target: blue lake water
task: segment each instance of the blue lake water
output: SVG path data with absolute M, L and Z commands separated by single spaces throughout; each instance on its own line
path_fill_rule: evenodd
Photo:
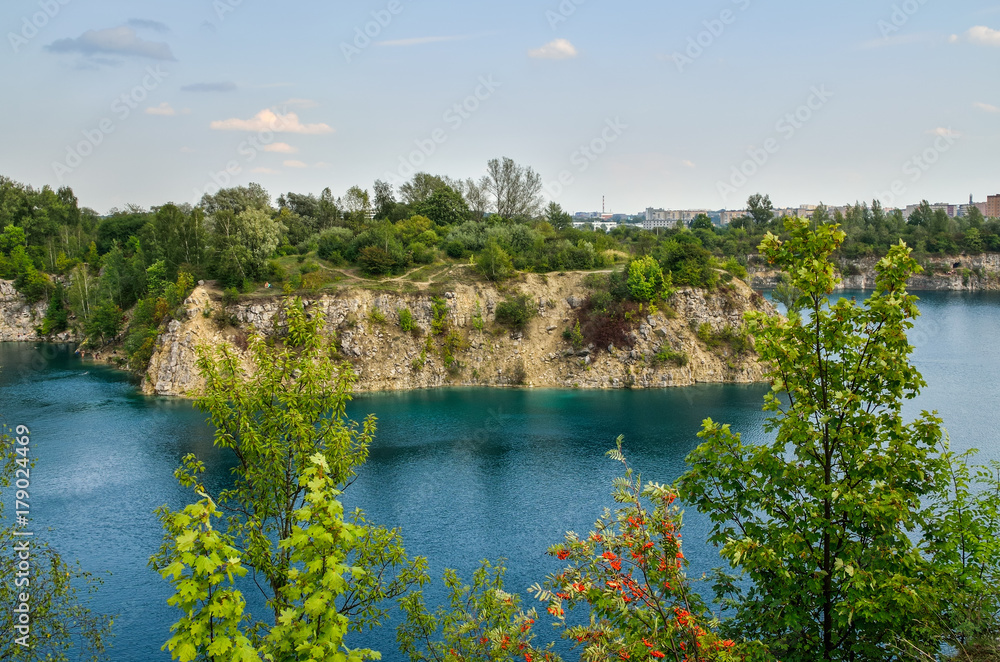
M 508 588 L 521 592 L 557 566 L 544 552 L 568 530 L 586 531 L 605 507 L 611 506 L 610 483 L 618 468 L 603 456 L 621 433 L 631 463 L 647 479 L 670 482 L 684 470 L 684 456 L 697 445 L 696 433 L 705 417 L 729 423 L 749 440 L 762 439 L 760 406 L 767 386 L 706 385 L 672 390 L 611 392 L 463 389 L 364 395 L 353 401 L 348 413 L 357 420 L 372 412 L 379 418 L 379 431 L 367 464 L 343 498 L 348 507 L 363 507 L 372 522 L 402 527 L 409 553 L 428 557 L 436 581 L 447 566 L 468 576 L 481 559 L 508 559 Z M 64 555 L 105 580 L 92 605 L 95 610 L 116 614 L 115 637 L 108 659 L 117 662 L 169 660 L 160 649 L 177 614 L 165 602 L 171 588 L 145 565 L 161 542 L 161 528 L 152 510 L 165 503 L 177 508 L 192 500 L 191 493 L 177 486 L 172 474 L 183 454 L 194 452 L 207 463 L 210 490 L 228 483 L 232 458 L 213 447 L 205 416 L 185 401 L 143 397 L 126 374 L 79 361 L 68 346 L 0 343 L 0 414 L 8 425 L 30 425 L 37 465 L 32 475 L 32 524 Z M 1000 295 L 986 294 L 921 293 L 922 316 L 912 334 L 915 361 L 929 385 L 918 399 L 906 405 L 907 414 L 936 408 L 944 419 L 955 449 L 980 448 L 980 460 L 1000 459 L 995 433 L 1000 416 L 1000 344 L 995 342 L 1000 316 Z M 708 522 L 692 510 L 685 518 L 686 551 L 693 576 L 718 564 L 717 553 L 703 543 Z M 392 628 L 353 637 L 349 644 L 379 647 L 387 660 L 397 659 Z M 250 603 L 266 619 L 259 597 L 248 591 Z

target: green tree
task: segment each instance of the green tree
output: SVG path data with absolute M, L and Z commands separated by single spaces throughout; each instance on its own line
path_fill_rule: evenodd
M 915 210 L 911 213 L 907 219 L 907 225 L 929 228 L 932 224 L 934 219 L 934 211 L 927 200 L 923 200 Z
M 69 316 L 69 311 L 66 305 L 66 300 L 67 296 L 65 288 L 61 282 L 57 282 L 50 296 L 49 302 L 41 329 L 42 335 L 48 335 L 62 332 L 68 328 Z
M 280 237 L 284 227 L 276 220 L 272 218 L 269 211 L 254 207 L 235 214 L 225 210 L 217 212 L 213 218 L 213 235 L 212 240 L 215 257 L 216 274 L 225 286 L 237 286 L 248 280 L 254 280 L 264 277 L 267 260 L 273 255 L 279 244 Z
M 23 247 L 27 247 L 26 236 L 23 228 L 13 225 L 7 225 L 0 236 L 0 253 L 4 253 L 9 254 L 14 248 L 19 246 Z
M 982 211 L 978 207 L 973 205 L 969 209 L 967 220 L 969 227 L 972 228 L 981 229 L 985 221 Z
M 711 218 L 705 214 L 698 214 L 692 222 L 691 225 L 691 230 L 703 229 L 711 231 L 715 230 L 714 224 Z
M 410 181 L 406 182 L 400 186 L 400 193 L 404 202 L 409 205 L 416 205 L 429 199 L 435 192 L 451 188 L 447 179 L 442 177 L 424 172 L 419 172 L 414 175 Z
M 976 254 L 981 253 L 984 249 L 984 243 L 982 239 L 981 231 L 975 227 L 971 227 L 965 231 L 963 243 L 966 251 Z
M 559 204 L 553 201 L 547 206 L 545 215 L 546 219 L 556 231 L 561 231 L 572 227 L 572 217 L 567 213 L 563 209 Z
M 496 240 L 491 238 L 487 242 L 486 246 L 476 259 L 476 270 L 483 276 L 492 281 L 501 281 L 510 277 L 514 271 L 512 262 L 510 257 L 499 244 Z
M 395 197 L 393 185 L 383 180 L 375 180 L 373 187 L 373 194 L 374 219 L 389 219 L 393 212 L 397 204 Z
M 436 189 L 425 199 L 413 204 L 413 209 L 417 214 L 425 216 L 431 219 L 437 224 L 441 226 L 458 225 L 472 219 L 472 214 L 464 198 L 449 185 Z
M 118 335 L 124 321 L 124 312 L 112 301 L 108 299 L 103 301 L 93 309 L 83 325 L 89 344 L 113 341 Z
M 306 490 L 302 507 L 294 512 L 290 534 L 279 542 L 279 547 L 288 551 L 290 563 L 282 592 L 285 604 L 275 625 L 263 636 L 259 630 L 246 632 L 249 619 L 243 594 L 234 587 L 234 579 L 247 573 L 231 535 L 213 529 L 212 520 L 221 514 L 217 506 L 195 479 L 205 466 L 188 456 L 185 468 L 178 472 L 182 482 L 193 486 L 202 499 L 177 513 L 161 507 L 158 513 L 168 533 L 163 547 L 153 563 L 161 567 L 160 573 L 177 591 L 167 602 L 185 614 L 171 628 L 173 635 L 163 647 L 182 662 L 196 660 L 256 662 L 261 659 L 318 662 L 337 660 L 349 662 L 380 658 L 371 650 L 350 650 L 343 644 L 350 627 L 349 618 L 329 607 L 349 589 L 348 579 L 365 574 L 362 569 L 348 565 L 346 557 L 357 541 L 364 538 L 364 527 L 343 521 L 343 509 L 323 454 L 315 454 L 298 482 Z
M 666 296 L 671 284 L 669 276 L 665 277 L 659 264 L 653 257 L 646 255 L 629 263 L 627 284 L 630 295 L 635 301 L 646 302 Z
M 747 203 L 747 213 L 753 220 L 753 228 L 757 230 L 762 230 L 768 227 L 768 226 L 774 218 L 773 205 L 769 196 L 756 193 L 749 197 Z
M 198 267 L 204 263 L 208 239 L 203 210 L 199 208 L 182 208 L 172 204 L 167 204 L 157 209 L 144 230 L 144 243 L 149 248 L 153 258 L 164 260 L 168 268 L 168 277 L 174 279 L 183 265 Z
M 506 156 L 501 159 L 491 159 L 488 163 L 484 184 L 492 203 L 492 210 L 503 219 L 533 218 L 540 212 L 543 201 L 541 195 L 542 185 L 541 176 L 530 167 L 522 166 Z
M 375 419 L 369 416 L 360 427 L 346 419 L 345 407 L 356 377 L 350 367 L 334 362 L 335 347 L 321 333 L 325 323 L 319 310 L 309 318 L 300 300 L 286 303 L 287 328 L 280 343 L 272 347 L 257 333 L 250 337 L 247 360 L 230 346 L 200 350 L 199 368 L 206 381 L 204 395 L 196 401 L 215 427 L 215 445 L 232 451 L 237 461 L 234 485 L 213 500 L 228 517 L 224 541 L 256 575 L 274 615 L 270 625 L 260 621 L 247 630 L 265 634 L 295 629 L 294 637 L 307 636 L 295 623 L 310 622 L 317 632 L 335 621 L 339 629 L 361 630 L 379 624 L 388 614 L 384 602 L 402 595 L 413 585 L 424 581 L 424 559 L 407 559 L 398 530 L 390 530 L 366 522 L 361 511 L 352 512 L 336 545 L 352 570 L 343 574 L 335 595 L 323 593 L 327 580 L 315 568 L 330 560 L 328 541 L 302 539 L 302 531 L 308 529 L 301 508 L 334 508 L 331 489 L 341 490 L 352 480 L 358 467 L 365 461 L 375 430 Z M 167 521 L 164 548 L 150 563 L 164 573 L 175 563 L 180 533 Z M 183 485 L 196 485 L 198 465 L 191 457 L 177 474 Z M 314 589 L 330 599 L 302 596 Z M 311 496 L 318 488 L 325 495 L 319 504 Z M 322 467 L 323 478 L 309 472 L 312 466 Z M 200 568 L 211 561 L 195 561 L 195 570 Z M 330 521 L 330 535 L 336 534 L 338 528 Z M 293 659 L 335 659 L 331 657 L 303 657 Z M 190 637 L 199 635 L 190 627 Z
M 682 498 L 712 518 L 711 542 L 721 546 L 724 559 L 747 575 L 749 587 L 724 578 L 717 587 L 734 611 L 737 631 L 749 638 L 765 639 L 781 661 L 894 659 L 893 647 L 906 640 L 925 650 L 937 650 L 935 638 L 923 624 L 928 615 L 926 597 L 935 593 L 928 579 L 932 569 L 910 535 L 924 524 L 928 511 L 923 501 L 941 494 L 947 483 L 947 466 L 937 448 L 941 440 L 940 420 L 925 412 L 908 424 L 902 419 L 902 402 L 915 396 L 925 382 L 907 359 L 912 349 L 905 336 L 918 312 L 914 297 L 905 292 L 907 278 L 920 270 L 904 244 L 896 245 L 878 264 L 875 291 L 864 305 L 842 299 L 832 306 L 827 298 L 837 281 L 830 257 L 845 237 L 834 224 L 811 231 L 807 220 L 792 218 L 785 220 L 786 242 L 769 233 L 759 248 L 771 263 L 789 272 L 791 283 L 808 303 L 808 313 L 786 319 L 757 313 L 747 315 L 757 349 L 774 387 L 765 399 L 766 431 L 775 432 L 774 440 L 759 446 L 746 444 L 727 426 L 706 420 L 699 435 L 704 441 L 689 457 L 690 470 L 678 480 Z
M 249 185 L 222 189 L 214 194 L 205 194 L 198 204 L 209 216 L 213 216 L 222 211 L 228 211 L 236 215 L 248 210 L 258 210 L 271 211 L 271 196 L 259 183 L 250 183 Z

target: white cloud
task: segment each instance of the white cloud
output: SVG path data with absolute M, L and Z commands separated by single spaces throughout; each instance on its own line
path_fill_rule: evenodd
M 280 174 L 280 171 L 271 168 L 263 167 L 254 168 L 251 172 L 257 174 Z
M 280 142 L 266 145 L 262 148 L 266 152 L 289 154 L 297 153 L 299 149 L 286 143 Z
M 982 110 L 986 112 L 995 113 L 1000 113 L 1000 107 L 995 106 L 990 104 L 979 102 L 973 104 L 976 109 Z
M 187 146 L 183 146 L 185 147 L 181 147 L 179 151 L 182 153 L 196 153 L 196 150 Z
M 566 39 L 557 39 L 537 49 L 529 51 L 529 56 L 533 58 L 542 59 L 568 59 L 576 57 L 578 53 L 577 49 Z
M 959 138 L 962 134 L 950 128 L 939 127 L 928 131 L 929 134 L 948 138 Z
M 107 54 L 143 57 L 153 59 L 175 61 L 168 43 L 147 41 L 138 36 L 134 28 L 125 26 L 101 30 L 88 30 L 77 39 L 67 38 L 58 40 L 47 46 L 47 49 L 53 52 L 76 52 L 88 56 Z
M 145 113 L 150 115 L 171 116 L 176 115 L 177 111 L 167 102 L 162 102 L 159 106 L 146 108 Z
M 1000 30 L 995 30 L 985 26 L 975 26 L 965 33 L 965 38 L 970 42 L 988 46 L 1000 47 Z M 952 41 L 957 41 L 953 36 Z
M 261 111 L 251 119 L 246 120 L 235 118 L 212 122 L 209 127 L 215 130 L 227 130 L 257 132 L 262 131 L 271 131 L 277 133 L 292 133 L 314 135 L 332 133 L 333 129 L 325 123 L 313 124 L 302 124 L 296 114 L 292 112 L 285 114 L 276 113 L 268 108 Z
M 314 164 L 315 169 L 316 168 L 323 169 L 331 167 L 332 164 L 325 162 L 321 161 Z
M 307 168 L 308 166 L 307 164 L 301 161 L 297 160 L 287 160 L 283 162 L 284 166 L 292 168 Z
M 683 160 L 682 163 L 685 166 L 689 168 L 696 168 L 696 167 L 695 163 L 689 160 Z

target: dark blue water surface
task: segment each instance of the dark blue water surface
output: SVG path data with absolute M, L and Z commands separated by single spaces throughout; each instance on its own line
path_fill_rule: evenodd
M 669 483 L 683 471 L 685 455 L 697 445 L 696 433 L 705 417 L 729 423 L 749 440 L 762 440 L 760 406 L 767 386 L 711 386 L 655 391 L 586 392 L 582 391 L 461 389 L 358 396 L 348 413 L 357 420 L 372 412 L 379 418 L 379 431 L 368 462 L 343 499 L 348 507 L 363 507 L 372 522 L 402 527 L 409 553 L 428 557 L 436 581 L 445 567 L 454 567 L 467 577 L 481 559 L 508 558 L 508 588 L 522 592 L 556 567 L 543 552 L 568 530 L 586 531 L 610 501 L 610 483 L 619 468 L 603 456 L 621 433 L 630 462 L 647 478 Z M 194 452 L 208 464 L 208 487 L 216 490 L 229 482 L 230 456 L 212 447 L 212 434 L 203 415 L 185 401 L 142 397 L 128 375 L 77 360 L 70 346 L 0 343 L 0 411 L 8 425 L 30 425 L 37 465 L 32 475 L 32 524 L 65 556 L 105 580 L 91 607 L 117 616 L 110 660 L 143 662 L 170 659 L 160 648 L 178 614 L 165 603 L 171 588 L 146 566 L 163 537 L 153 509 L 165 503 L 176 509 L 192 500 L 191 493 L 177 486 L 172 474 L 183 454 Z M 946 422 L 955 449 L 980 448 L 980 459 L 1000 459 L 995 433 L 1000 415 L 1000 346 L 995 341 L 1000 315 L 1000 295 L 921 293 L 923 315 L 913 332 L 914 360 L 929 386 L 906 410 L 910 416 L 922 409 L 937 409 Z M 718 564 L 717 552 L 704 544 L 708 521 L 691 510 L 685 518 L 686 551 L 693 576 Z M 397 659 L 392 628 L 352 638 L 349 644 L 377 646 L 388 660 Z M 262 600 L 247 587 L 251 606 L 260 609 Z

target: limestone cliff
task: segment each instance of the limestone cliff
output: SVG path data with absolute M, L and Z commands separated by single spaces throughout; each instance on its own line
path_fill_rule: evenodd
M 925 273 L 911 277 L 907 288 L 913 291 L 969 291 L 1000 290 L 1000 252 L 975 255 L 930 257 L 921 261 Z M 837 264 L 843 275 L 838 290 L 873 290 L 875 285 L 875 266 L 879 258 L 870 257 L 856 260 L 846 260 Z M 779 273 L 764 266 L 751 266 L 751 286 L 760 289 L 771 289 L 778 284 Z
M 349 288 L 305 301 L 309 309 L 324 311 L 328 333 L 335 335 L 342 356 L 352 363 L 359 377 L 356 390 L 397 390 L 469 385 L 589 388 L 647 388 L 689 385 L 700 382 L 750 383 L 762 380 L 762 369 L 753 355 L 736 356 L 726 349 L 711 350 L 697 338 L 696 329 L 707 322 L 715 331 L 741 326 L 745 311 L 774 309 L 742 282 L 734 281 L 723 291 L 708 293 L 688 289 L 677 292 L 670 302 L 675 314 L 646 315 L 633 334 L 633 349 L 587 347 L 575 352 L 561 336 L 586 294 L 582 274 L 529 275 L 507 288 L 531 295 L 539 310 L 524 332 L 512 332 L 494 323 L 496 306 L 505 297 L 493 286 L 481 284 L 456 285 L 443 294 L 449 326 L 457 330 L 463 345 L 453 354 L 458 363 L 446 367 L 439 336 L 427 343 L 434 312 L 430 293 L 404 294 Z M 195 396 L 203 387 L 196 370 L 196 346 L 232 341 L 239 348 L 251 326 L 266 335 L 282 328 L 281 301 L 276 297 L 242 302 L 224 309 L 223 318 L 236 324 L 223 329 L 215 319 L 223 308 L 219 293 L 199 285 L 185 303 L 184 319 L 171 321 L 159 340 L 143 386 L 147 394 Z M 661 348 L 686 353 L 689 362 L 683 366 L 655 362 L 654 357 Z M 398 322 L 398 310 L 411 310 L 419 332 L 403 333 Z M 473 327 L 478 304 L 485 324 L 481 332 Z
M 0 280 L 0 342 L 12 341 L 73 340 L 72 335 L 68 332 L 49 338 L 40 335 L 36 328 L 41 324 L 46 312 L 47 302 L 43 301 L 33 304 L 28 304 L 16 290 L 12 281 Z

